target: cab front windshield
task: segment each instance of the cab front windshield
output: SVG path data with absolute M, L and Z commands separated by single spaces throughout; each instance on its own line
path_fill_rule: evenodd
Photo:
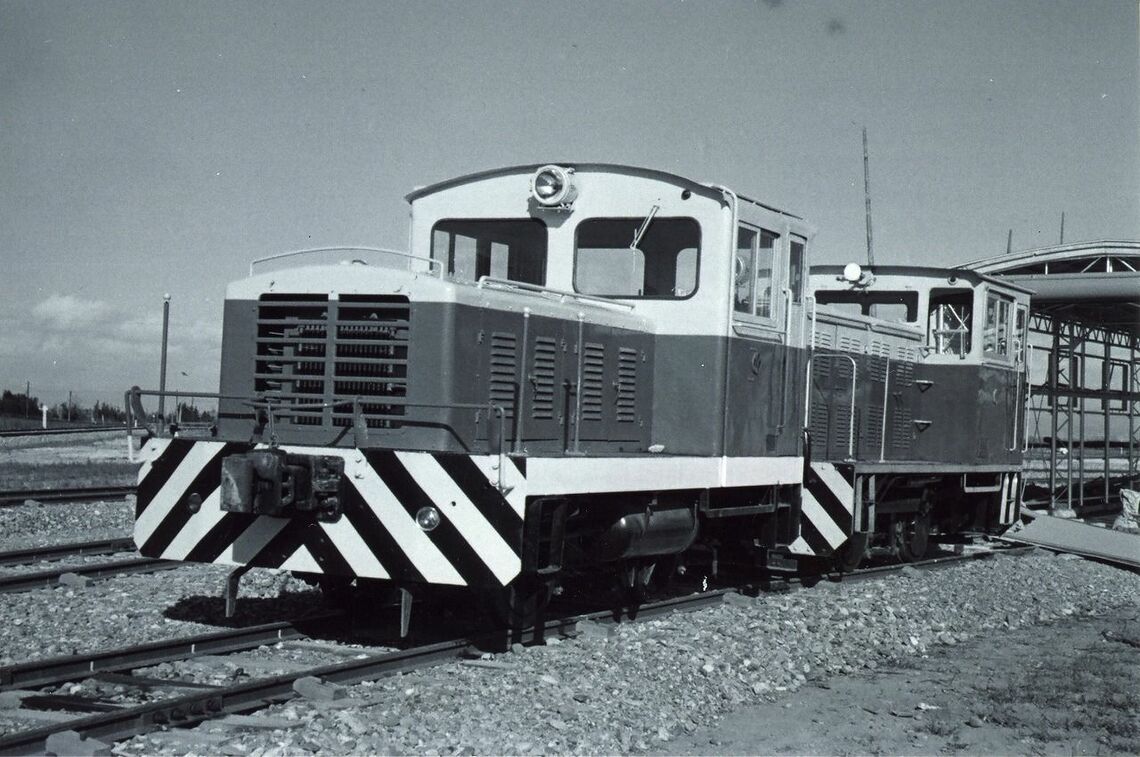
M 679 299 L 691 296 L 696 291 L 700 246 L 700 227 L 696 219 L 684 217 L 636 217 L 594 218 L 579 223 L 576 232 L 574 286 L 579 293 L 620 298 Z

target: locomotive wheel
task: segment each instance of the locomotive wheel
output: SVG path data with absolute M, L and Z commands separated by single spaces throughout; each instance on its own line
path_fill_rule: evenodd
M 930 529 L 930 515 L 928 509 L 908 515 L 898 516 L 894 521 L 892 527 L 892 534 L 894 550 L 899 559 L 905 562 L 914 562 L 922 559 L 928 549 Z

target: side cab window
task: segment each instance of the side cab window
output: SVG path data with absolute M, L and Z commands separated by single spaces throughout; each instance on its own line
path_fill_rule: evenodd
M 983 353 L 985 357 L 999 360 L 1008 361 L 1011 357 L 1011 346 L 1010 333 L 1013 304 L 1011 300 L 994 292 L 987 292 L 985 318 L 983 329 Z
M 773 323 L 776 316 L 775 305 L 779 287 L 775 280 L 777 244 L 780 236 L 767 230 L 740 225 L 738 229 L 734 265 L 734 311 L 739 314 L 757 317 Z

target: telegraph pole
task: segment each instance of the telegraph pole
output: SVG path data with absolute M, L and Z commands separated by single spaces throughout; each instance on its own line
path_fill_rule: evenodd
M 1064 245 L 1064 234 L 1065 218 L 1065 214 L 1063 210 L 1061 214 L 1060 229 L 1060 239 L 1059 243 Z
M 167 365 L 167 353 L 170 303 L 171 295 L 168 293 L 164 294 L 161 357 L 158 411 L 161 425 L 164 421 L 165 417 L 164 413 Z
M 869 159 L 867 135 L 867 130 L 865 125 L 862 130 L 864 173 L 865 197 L 866 229 L 867 259 L 869 267 L 874 265 L 872 230 L 871 202 L 869 176 Z

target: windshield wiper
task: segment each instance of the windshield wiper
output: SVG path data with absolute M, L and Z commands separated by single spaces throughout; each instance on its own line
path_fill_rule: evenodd
M 634 237 L 629 246 L 631 250 L 639 250 L 639 245 L 651 222 L 654 217 L 659 210 L 661 206 L 654 204 L 642 223 L 640 227 L 635 233 Z

